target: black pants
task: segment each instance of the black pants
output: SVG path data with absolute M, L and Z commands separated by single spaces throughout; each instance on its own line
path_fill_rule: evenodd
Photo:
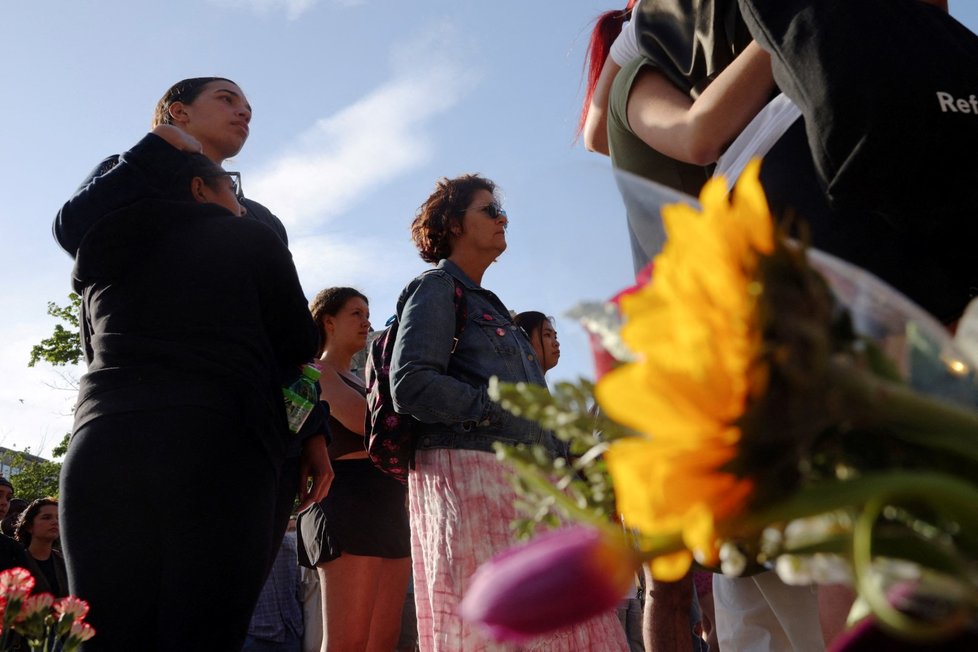
M 276 512 L 280 463 L 273 463 L 257 441 L 232 420 L 204 409 L 182 408 L 101 417 L 77 430 L 63 465 L 61 483 L 61 524 L 71 592 L 90 602 L 89 619 L 97 633 L 84 648 L 85 652 L 107 650 L 122 652 L 196 650 L 239 652 L 270 562 L 277 533 Z

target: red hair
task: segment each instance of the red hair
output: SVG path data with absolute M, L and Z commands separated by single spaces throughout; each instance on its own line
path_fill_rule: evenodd
M 595 20 L 584 65 L 584 70 L 587 76 L 587 82 L 585 95 L 576 134 L 579 137 L 583 131 L 596 85 L 602 69 L 607 59 L 612 44 L 620 33 L 623 25 L 629 19 L 632 9 L 638 0 L 628 0 L 626 7 L 622 10 L 614 10 L 602 13 Z

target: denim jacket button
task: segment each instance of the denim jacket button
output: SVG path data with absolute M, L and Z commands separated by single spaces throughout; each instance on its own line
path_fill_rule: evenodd
M 534 356 L 533 354 L 529 354 L 528 353 L 527 358 L 529 361 L 533 361 L 534 360 Z

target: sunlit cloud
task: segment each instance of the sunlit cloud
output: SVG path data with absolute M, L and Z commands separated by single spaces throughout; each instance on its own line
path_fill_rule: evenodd
M 210 2 L 219 6 L 233 8 L 244 8 L 249 9 L 260 15 L 265 15 L 278 12 L 284 12 L 287 20 L 294 20 L 300 17 L 316 5 L 320 4 L 321 0 L 210 0 Z M 366 4 L 367 0 L 330 0 L 332 4 L 344 7 L 351 7 Z
M 478 72 L 463 62 L 455 31 L 450 25 L 442 24 L 422 37 L 392 50 L 393 71 L 389 80 L 359 100 L 332 115 L 323 117 L 282 150 L 276 160 L 249 176 L 249 195 L 274 208 L 293 234 L 309 233 L 348 209 L 367 193 L 377 191 L 380 186 L 431 160 L 434 152 L 433 134 L 436 130 L 436 119 L 453 108 L 477 82 Z
M 305 294 L 310 300 L 321 289 L 333 286 L 352 286 L 371 296 L 382 289 L 388 293 L 404 284 L 404 270 L 421 264 L 416 252 L 406 239 L 402 245 L 378 238 L 352 238 L 348 236 L 316 235 L 295 239 L 290 242 L 290 248 Z
M 43 362 L 32 368 L 27 367 L 30 348 L 51 333 L 53 320 L 34 321 L 0 325 L 0 369 L 5 370 L 0 376 L 0 446 L 21 450 L 29 447 L 34 454 L 48 455 L 52 447 L 57 445 L 72 425 L 71 411 L 76 399 L 76 392 L 73 384 L 83 371 L 74 367 L 54 368 Z

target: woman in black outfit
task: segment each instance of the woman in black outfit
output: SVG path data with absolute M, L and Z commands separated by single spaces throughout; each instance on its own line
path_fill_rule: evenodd
M 27 567 L 35 579 L 35 585 L 32 593 L 50 593 L 56 597 L 65 597 L 68 593 L 68 584 L 64 558 L 59 550 L 53 547 L 54 542 L 58 540 L 60 533 L 58 511 L 58 501 L 53 498 L 41 498 L 33 501 L 19 518 L 16 530 L 16 539 L 25 547 Z
M 106 215 L 142 199 L 163 197 L 188 153 L 201 153 L 218 165 L 239 153 L 249 137 L 252 107 L 242 89 L 233 81 L 219 77 L 200 77 L 181 80 L 167 89 L 155 106 L 151 132 L 127 152 L 104 159 L 82 183 L 73 196 L 60 210 L 54 222 L 54 233 L 59 244 L 73 257 L 89 228 Z M 278 487 L 274 535 L 270 541 L 269 560 L 276 556 L 297 494 L 303 506 L 322 499 L 332 478 L 326 450 L 325 413 L 318 409 L 303 428 L 301 440 L 293 441 L 286 455 Z M 266 225 L 287 245 L 287 232 L 281 221 L 263 205 L 243 195 L 239 186 L 237 194 L 245 218 Z M 298 374 L 293 367 L 282 369 L 280 383 L 288 387 Z M 285 423 L 279 425 L 284 438 L 289 433 Z
M 63 540 L 72 592 L 91 604 L 90 621 L 98 632 L 85 650 L 240 650 L 273 548 L 276 491 L 290 437 L 286 434 L 280 370 L 297 367 L 314 356 L 319 341 L 288 250 L 274 232 L 256 220 L 243 219 L 230 174 L 200 154 L 188 154 L 172 149 L 163 151 L 174 172 L 158 178 L 158 194 L 109 213 L 79 229 L 60 218 L 63 231 L 79 235 L 72 284 L 82 298 L 82 338 L 89 370 L 81 381 L 71 444 L 62 471 Z M 134 148 L 123 156 L 134 170 L 160 170 L 160 162 L 146 149 Z

